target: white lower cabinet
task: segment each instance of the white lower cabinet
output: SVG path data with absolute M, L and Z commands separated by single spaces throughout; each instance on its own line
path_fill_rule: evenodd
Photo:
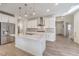
M 4 36 L 2 36 L 1 39 L 1 44 L 5 44 L 7 41 L 6 37 Z

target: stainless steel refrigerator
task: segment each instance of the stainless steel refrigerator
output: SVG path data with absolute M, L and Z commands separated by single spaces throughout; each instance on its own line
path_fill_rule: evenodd
M 15 24 L 10 23 L 0 22 L 0 44 L 5 44 L 11 42 L 12 42 L 16 39 L 15 38 L 14 36 L 11 36 L 11 34 L 15 34 Z

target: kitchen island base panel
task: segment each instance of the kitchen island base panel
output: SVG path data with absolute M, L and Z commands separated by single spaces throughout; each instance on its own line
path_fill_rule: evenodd
M 28 38 L 18 37 L 16 37 L 15 44 L 17 45 L 14 45 L 18 48 L 30 53 L 33 55 L 40 56 L 42 56 L 44 51 L 46 47 L 46 40 L 43 38 L 39 38 L 37 39 L 36 37 L 36 40 Z

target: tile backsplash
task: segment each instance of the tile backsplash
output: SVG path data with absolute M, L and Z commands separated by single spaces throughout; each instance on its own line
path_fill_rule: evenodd
M 38 32 L 38 28 L 27 28 L 26 32 Z M 49 32 L 53 33 L 55 30 L 55 28 L 46 28 L 45 27 L 44 32 Z M 40 31 L 41 31 L 41 30 L 40 29 Z

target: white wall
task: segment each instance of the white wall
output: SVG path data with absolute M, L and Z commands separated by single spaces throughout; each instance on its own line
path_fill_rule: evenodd
M 71 24 L 72 28 L 71 32 L 70 33 L 70 37 L 73 38 L 74 38 L 74 16 L 72 15 L 68 15 L 64 17 L 64 35 L 66 35 L 66 23 L 67 23 Z
M 79 44 L 79 11 L 75 13 L 74 16 L 74 41 Z
M 70 35 L 71 33 L 70 37 L 73 38 L 74 38 L 74 32 L 73 34 L 74 30 L 74 16 L 72 15 L 65 15 L 67 16 L 62 16 L 56 17 L 56 22 L 58 22 L 63 21 L 64 23 L 64 36 L 66 36 L 66 23 L 67 23 L 71 24 L 72 28 L 71 32 Z M 60 25 L 59 27 L 61 27 Z

